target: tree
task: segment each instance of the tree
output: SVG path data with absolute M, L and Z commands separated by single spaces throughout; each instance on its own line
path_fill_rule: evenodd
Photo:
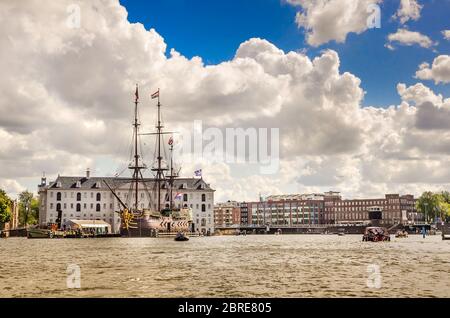
M 423 214 L 425 218 L 425 222 L 429 223 L 428 222 L 429 220 L 433 220 L 438 216 L 440 216 L 441 200 L 439 197 L 439 195 L 432 192 L 424 192 L 419 198 L 416 204 L 416 207 L 417 211 Z
M 39 205 L 38 200 L 34 197 L 33 193 L 32 193 L 27 190 L 19 194 L 19 221 L 22 226 L 32 225 L 37 224 L 38 220 L 39 210 Z
M 447 190 L 439 193 L 424 192 L 418 200 L 416 206 L 416 210 L 424 214 L 426 222 L 434 220 L 438 217 L 443 220 L 450 220 L 450 194 Z
M 10 221 L 11 217 L 11 212 L 10 208 L 11 204 L 11 199 L 7 196 L 5 191 L 1 189 L 0 190 L 0 224 L 8 223 Z
M 440 218 L 443 220 L 448 221 L 446 222 L 450 221 L 450 192 L 446 191 L 444 191 L 439 194 L 439 202 Z

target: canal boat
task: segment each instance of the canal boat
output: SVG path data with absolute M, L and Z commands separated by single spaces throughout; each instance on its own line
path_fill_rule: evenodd
M 53 233 L 51 230 L 47 229 L 33 228 L 31 228 L 27 230 L 27 238 L 34 239 L 42 239 L 53 238 Z
M 367 227 L 363 236 L 363 241 L 366 242 L 373 242 L 390 241 L 390 237 L 389 233 L 387 229 L 382 227 Z

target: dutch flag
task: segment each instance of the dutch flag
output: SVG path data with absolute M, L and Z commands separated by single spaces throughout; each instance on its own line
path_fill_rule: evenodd
M 202 177 L 202 169 L 201 169 L 194 171 L 195 176 L 198 177 Z

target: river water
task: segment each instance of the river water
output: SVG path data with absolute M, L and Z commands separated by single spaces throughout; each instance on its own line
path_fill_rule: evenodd
M 28 240 L 24 238 L 0 239 L 0 297 L 356 297 L 450 297 L 450 241 L 442 241 L 440 236 L 430 236 L 424 239 L 420 236 L 411 236 L 405 239 L 392 238 L 391 242 L 373 243 L 361 242 L 361 235 L 336 236 L 332 235 L 251 235 L 247 236 L 225 236 L 192 238 L 187 242 L 176 242 L 171 239 L 98 239 Z M 76 272 L 73 268 L 80 268 L 79 281 Z

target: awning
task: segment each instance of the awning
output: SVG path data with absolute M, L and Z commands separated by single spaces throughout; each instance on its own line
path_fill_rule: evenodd
M 110 228 L 111 226 L 110 224 L 104 221 L 100 220 L 69 220 L 70 222 L 79 227 L 84 228 L 106 228 L 104 227 Z

